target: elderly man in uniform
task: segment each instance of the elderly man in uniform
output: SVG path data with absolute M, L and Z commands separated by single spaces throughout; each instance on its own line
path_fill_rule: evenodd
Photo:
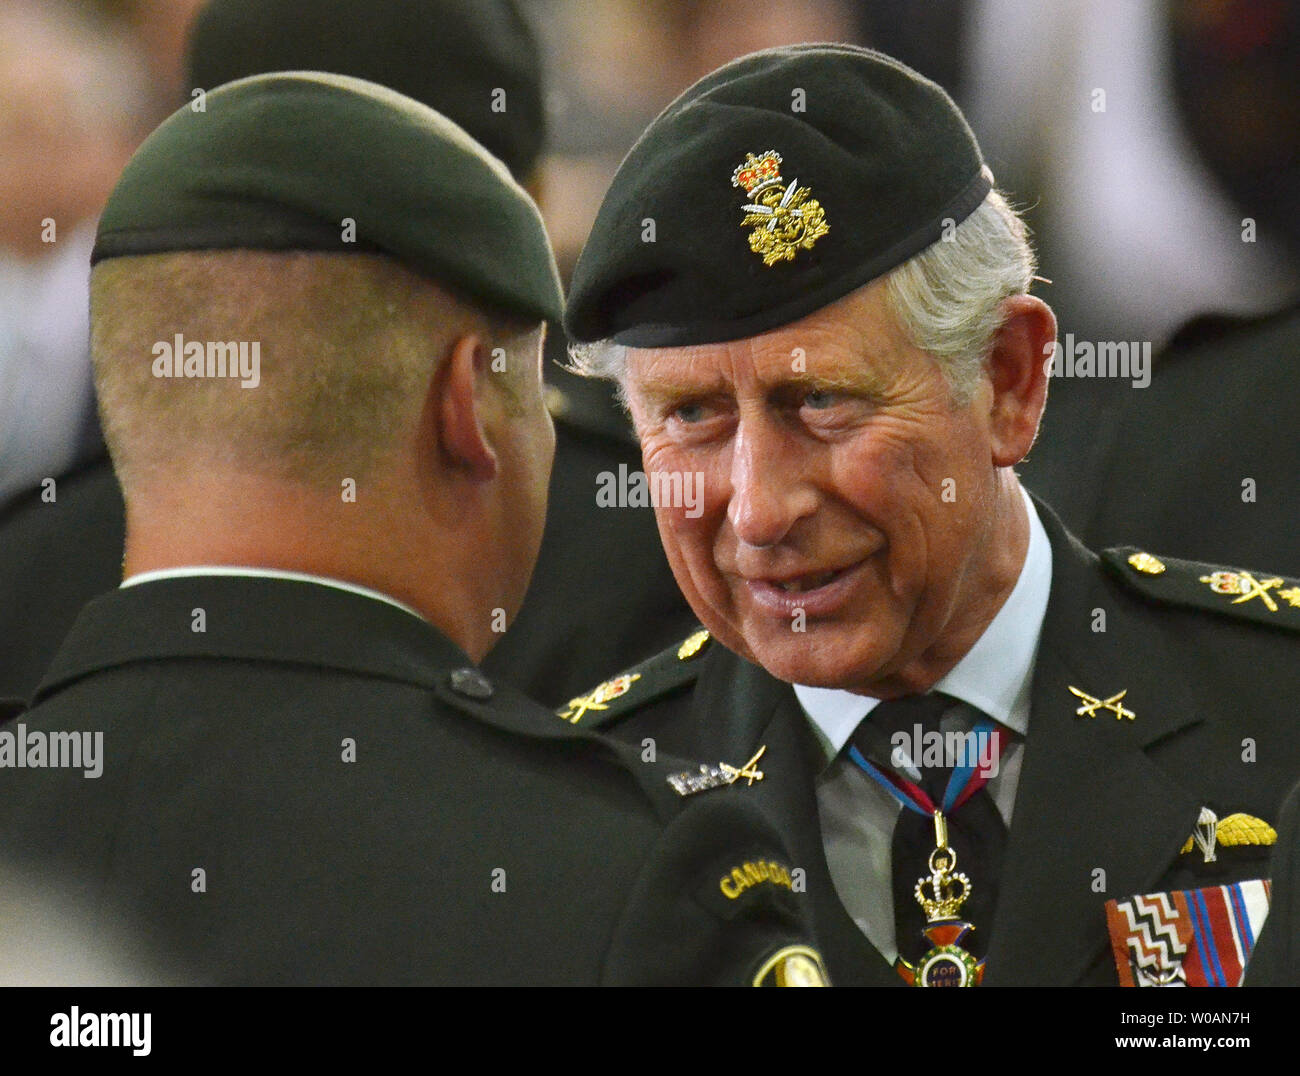
M 1300 763 L 1293 727 L 1300 586 L 1275 574 L 1163 559 L 1135 548 L 1088 552 L 1019 484 L 1014 468 L 1031 448 L 1045 404 L 1056 319 L 1030 290 L 1035 267 L 1021 222 L 998 190 L 964 119 L 942 89 L 886 56 L 847 45 L 805 45 L 748 55 L 703 78 L 654 120 L 619 168 L 575 272 L 566 323 L 582 370 L 619 381 L 641 439 L 646 469 L 668 492 L 691 481 L 703 495 L 699 511 L 662 496 L 657 519 L 671 566 L 705 630 L 561 709 L 564 720 L 763 770 L 745 791 L 786 828 L 807 881 L 833 981 L 918 985 L 1235 983 L 1265 910 L 1269 824 Z M 682 795 L 713 795 L 709 775 L 675 785 Z
M 204 109 L 181 108 L 134 155 L 103 213 L 92 258 L 92 349 L 105 432 L 127 504 L 125 583 L 86 606 L 37 691 L 35 707 L 0 726 L 0 848 L 13 865 L 141 940 L 142 977 L 225 984 L 779 983 L 823 978 L 800 922 L 800 898 L 778 837 L 742 798 L 719 798 L 703 812 L 681 811 L 667 779 L 690 767 L 666 753 L 619 749 L 490 681 L 476 666 L 522 601 L 540 543 L 554 439 L 539 380 L 543 332 L 562 315 L 558 275 L 537 208 L 500 162 L 443 115 L 381 86 L 340 75 L 298 73 L 251 77 L 210 92 Z

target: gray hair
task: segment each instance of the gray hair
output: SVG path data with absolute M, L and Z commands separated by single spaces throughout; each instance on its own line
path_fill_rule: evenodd
M 973 396 L 987 355 L 1002 321 L 1001 303 L 1009 297 L 1027 292 L 1037 268 L 1024 223 L 1002 194 L 994 189 L 975 211 L 926 249 L 889 272 L 884 279 L 887 302 L 911 343 L 940 361 L 958 406 L 967 404 Z M 628 348 L 608 340 L 570 345 L 571 369 L 580 374 L 623 382 Z

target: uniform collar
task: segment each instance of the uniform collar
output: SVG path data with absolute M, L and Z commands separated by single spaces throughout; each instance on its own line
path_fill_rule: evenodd
M 962 659 L 932 689 L 966 702 L 999 723 L 1022 735 L 1027 731 L 1033 673 L 1040 638 L 1050 596 L 1053 564 L 1051 545 L 1035 506 L 1022 486 L 1020 492 L 1027 509 L 1030 533 L 1026 556 L 1014 588 L 984 632 Z M 860 722 L 880 703 L 879 699 L 837 689 L 819 688 L 796 684 L 793 690 L 829 758 L 838 753 Z
M 246 566 L 208 565 L 198 565 L 156 570 L 134 574 L 123 581 L 119 587 L 128 587 L 168 579 L 220 576 L 236 577 L 282 579 L 328 586 L 384 602 L 423 620 L 423 616 L 412 607 L 388 595 L 361 585 L 329 577 L 299 572 Z

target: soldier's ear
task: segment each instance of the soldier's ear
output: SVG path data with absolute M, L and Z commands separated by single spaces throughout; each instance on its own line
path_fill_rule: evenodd
M 497 457 L 485 432 L 484 418 L 487 354 L 482 338 L 472 333 L 458 337 L 430 386 L 432 413 L 437 416 L 438 449 L 445 462 L 474 482 L 488 482 L 498 474 Z
M 1056 320 L 1050 308 L 1036 296 L 1018 295 L 1005 299 L 1001 306 L 1004 321 L 995 336 L 985 366 L 993 389 L 990 407 L 993 463 L 1000 468 L 1020 463 L 1032 446 L 1047 399 L 1048 374 L 1056 333 Z

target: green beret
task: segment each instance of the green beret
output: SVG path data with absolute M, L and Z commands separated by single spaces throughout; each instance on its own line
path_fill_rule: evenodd
M 487 307 L 522 318 L 557 321 L 563 314 L 559 277 L 545 228 L 536 206 L 501 163 L 452 122 L 431 109 L 382 86 L 340 75 L 299 72 L 257 76 L 228 84 L 208 94 L 203 112 L 184 105 L 147 138 L 128 163 L 103 211 L 91 260 L 175 251 L 235 249 L 381 253 Z
M 513 0 L 289 0 L 210 0 L 197 15 L 190 33 L 187 61 L 190 85 L 210 90 L 229 81 L 268 72 L 309 70 L 356 76 L 390 87 L 445 114 L 500 158 L 517 178 L 526 179 L 534 169 L 546 135 L 541 60 L 535 36 Z
M 993 186 L 974 136 L 956 106 L 940 87 L 882 53 L 847 45 L 811 44 L 760 51 L 724 66 L 689 88 L 648 127 L 619 167 L 573 274 L 565 325 L 571 340 L 611 339 L 633 347 L 672 347 L 745 338 L 796 321 L 871 281 L 928 247 L 980 205 Z

